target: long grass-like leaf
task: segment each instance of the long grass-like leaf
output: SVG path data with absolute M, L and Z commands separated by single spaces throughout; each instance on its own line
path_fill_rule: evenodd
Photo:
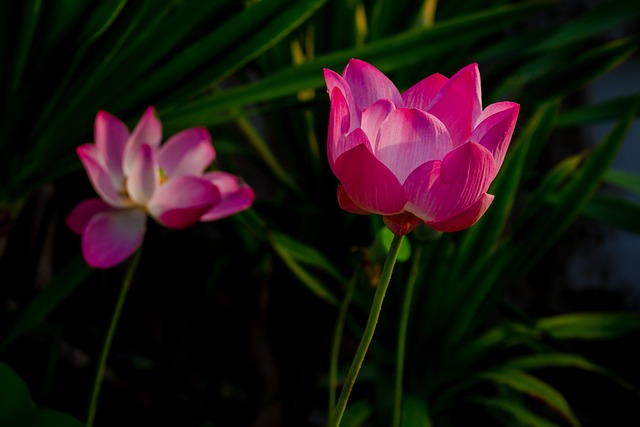
M 467 399 L 468 402 L 480 405 L 492 411 L 498 411 L 510 415 L 519 426 L 528 427 L 560 427 L 560 426 L 537 414 L 524 405 L 516 401 L 509 400 L 492 397 L 487 397 L 480 396 Z M 514 425 L 512 424 L 508 424 L 507 427 Z
M 506 386 L 541 401 L 551 409 L 560 415 L 573 426 L 578 426 L 579 422 L 563 395 L 558 391 L 547 383 L 521 370 L 501 366 L 501 367 L 488 370 L 479 374 L 478 377 L 482 380 L 486 380 Z

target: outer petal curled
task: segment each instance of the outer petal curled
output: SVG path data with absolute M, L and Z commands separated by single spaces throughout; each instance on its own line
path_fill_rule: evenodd
M 203 178 L 209 181 L 217 187 L 221 194 L 221 201 L 210 209 L 201 217 L 200 221 L 211 221 L 221 219 L 247 209 L 252 205 L 255 198 L 255 194 L 251 187 L 247 186 L 238 176 L 224 172 L 211 172 L 204 175 Z
M 199 127 L 186 130 L 178 133 L 173 136 L 159 149 L 157 159 L 159 165 L 168 177 L 173 177 L 183 175 L 187 175 L 200 176 L 215 158 L 215 151 L 211 143 L 211 138 L 207 129 L 203 127 Z
M 500 102 L 492 104 L 485 109 L 479 119 L 479 122 L 472 134 L 470 139 L 478 143 L 488 149 L 492 154 L 496 163 L 496 174 L 503 161 L 514 131 L 519 111 L 519 105 L 512 102 Z
M 453 217 L 467 209 L 479 199 L 487 190 L 495 173 L 495 166 L 491 153 L 479 144 L 469 142 L 459 147 L 447 155 L 442 162 L 436 161 L 425 164 L 415 170 L 405 183 L 405 189 L 409 202 L 405 209 L 426 221 L 441 222 Z
M 349 85 L 359 112 L 371 105 L 379 99 L 388 99 L 394 103 L 397 107 L 403 107 L 403 99 L 396 87 L 385 75 L 372 65 L 366 62 L 356 59 L 351 59 L 345 68 L 343 75 L 344 79 Z
M 393 172 L 375 157 L 367 146 L 366 137 L 362 131 L 358 129 L 351 134 L 363 139 L 362 143 L 347 151 L 338 158 L 335 165 L 336 175 L 350 198 L 357 206 L 366 211 L 386 215 L 401 213 L 406 202 L 406 198 L 401 184 Z
M 130 134 L 128 129 L 124 123 L 114 116 L 104 111 L 99 111 L 96 117 L 94 127 L 94 142 L 102 162 L 110 176 L 115 180 L 120 182 L 124 179 L 123 166 L 123 161 L 125 146 Z
M 484 214 L 489 207 L 495 196 L 485 193 L 474 203 L 466 209 L 450 218 L 447 218 L 441 221 L 427 221 L 426 224 L 436 230 L 443 232 L 453 232 L 465 229 L 475 224 Z
M 100 197 L 111 206 L 116 207 L 128 207 L 132 206 L 131 200 L 125 196 L 124 192 L 114 184 L 113 178 L 95 156 L 97 156 L 95 145 L 91 144 L 86 144 L 77 148 L 77 153 L 87 173 L 94 188 Z
M 117 265 L 132 255 L 142 242 L 146 228 L 146 213 L 141 209 L 135 208 L 133 209 L 104 211 L 94 215 L 87 224 L 82 235 L 82 252 L 87 263 L 93 268 L 107 268 Z
M 66 224 L 75 234 L 81 234 L 82 232 L 93 216 L 101 212 L 112 210 L 114 209 L 99 198 L 93 198 L 82 201 L 72 209 L 65 219 Z
M 473 63 L 463 68 L 453 75 L 436 96 L 428 110 L 432 114 L 439 118 L 448 128 L 455 147 L 467 141 L 482 111 L 480 76 L 477 64 Z
M 217 187 L 204 178 L 189 176 L 179 176 L 168 180 L 156 190 L 148 206 L 149 213 L 160 223 L 168 228 L 181 229 L 194 224 L 210 209 L 221 201 L 221 194 Z

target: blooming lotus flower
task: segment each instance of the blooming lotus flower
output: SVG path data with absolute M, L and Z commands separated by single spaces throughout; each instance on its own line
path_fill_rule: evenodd
M 161 146 L 162 127 L 153 107 L 149 106 L 131 134 L 125 124 L 107 112 L 101 110 L 95 119 L 94 142 L 78 147 L 77 152 L 94 188 L 100 197 L 86 200 L 78 204 L 66 218 L 66 223 L 73 231 L 82 236 L 82 251 L 87 264 L 97 268 L 107 268 L 122 262 L 134 253 L 143 240 L 148 214 L 161 225 L 174 229 L 182 229 L 201 221 L 211 221 L 231 215 L 250 207 L 254 199 L 254 191 L 233 175 L 223 172 L 204 172 L 216 156 L 208 130 L 203 127 L 188 129 L 174 135 Z
M 422 222 L 439 231 L 450 232 L 470 227 L 485 213 L 495 196 L 486 193 L 503 161 L 514 130 L 520 106 L 512 102 L 497 102 L 482 109 L 480 76 L 477 64 L 469 64 L 449 78 L 435 73 L 401 93 L 386 76 L 373 66 L 361 60 L 351 59 L 341 76 L 325 68 L 324 75 L 331 103 L 328 131 L 328 158 L 331 169 L 339 180 L 338 199 L 341 208 L 353 213 L 382 215 L 388 228 L 397 235 L 404 235 Z

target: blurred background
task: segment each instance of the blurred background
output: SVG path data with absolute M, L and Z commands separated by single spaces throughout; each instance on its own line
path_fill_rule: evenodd
M 409 254 L 396 268 L 374 342 L 354 390 L 343 426 L 390 426 L 397 330 L 407 283 L 414 281 L 405 370 L 403 426 L 464 426 L 474 424 L 517 426 L 639 426 L 640 250 L 640 130 L 637 115 L 640 101 L 639 10 L 634 1 L 376 0 L 145 1 L 107 0 L 88 2 L 27 0 L 0 3 L 0 360 L 13 380 L 0 379 L 0 402 L 26 385 L 33 405 L 70 416 L 64 420 L 42 417 L 39 425 L 74 425 L 85 421 L 98 358 L 127 266 L 92 271 L 80 257 L 80 239 L 64 225 L 64 218 L 77 203 L 95 194 L 75 153 L 76 146 L 91 141 L 96 111 L 107 110 L 133 127 L 148 105 L 156 106 L 166 138 L 184 128 L 207 125 L 218 155 L 214 167 L 242 176 L 258 195 L 253 208 L 233 217 L 179 231 L 166 230 L 150 220 L 139 265 L 115 335 L 97 411 L 95 426 L 172 424 L 182 426 L 326 426 L 332 344 L 339 308 L 347 295 L 354 294 L 338 354 L 338 385 L 346 373 L 364 326 L 385 249 L 382 219 L 341 212 L 335 197 L 337 181 L 326 163 L 325 147 L 329 105 L 321 69 L 341 72 L 351 57 L 366 60 L 387 74 L 402 91 L 434 72 L 450 76 L 471 61 L 480 64 L 484 106 L 504 99 L 522 104 L 509 155 L 490 191 L 497 199 L 476 227 L 431 240 L 424 229 L 415 230 L 404 243 Z M 31 425 L 12 417 L 9 404 L 0 404 L 0 425 Z

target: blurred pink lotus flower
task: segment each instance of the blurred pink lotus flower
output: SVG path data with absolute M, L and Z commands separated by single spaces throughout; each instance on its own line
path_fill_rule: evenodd
M 77 152 L 94 188 L 100 197 L 81 201 L 66 218 L 67 225 L 76 233 L 81 235 L 82 253 L 87 263 L 94 268 L 108 268 L 120 263 L 132 255 L 142 242 L 146 229 L 147 214 L 164 226 L 174 229 L 182 229 L 201 221 L 217 220 L 249 208 L 255 197 L 253 190 L 234 175 L 223 172 L 204 172 L 216 156 L 209 133 L 205 127 L 187 129 L 174 135 L 161 146 L 162 126 L 153 108 L 149 106 L 131 134 L 123 122 L 105 111 L 97 113 L 94 128 L 94 142 L 78 147 Z
M 457 231 L 471 226 L 485 213 L 494 197 L 486 192 L 502 164 L 515 127 L 520 105 L 512 102 L 497 102 L 482 109 L 480 76 L 477 64 L 471 64 L 461 69 L 450 78 L 434 74 L 417 83 L 402 94 L 382 72 L 364 61 L 351 59 L 341 76 L 328 68 L 323 71 L 331 102 L 328 132 L 328 158 L 331 169 L 339 180 L 338 199 L 341 208 L 353 213 L 382 215 L 388 228 L 396 235 L 406 235 L 423 221 L 434 229 L 445 232 Z

